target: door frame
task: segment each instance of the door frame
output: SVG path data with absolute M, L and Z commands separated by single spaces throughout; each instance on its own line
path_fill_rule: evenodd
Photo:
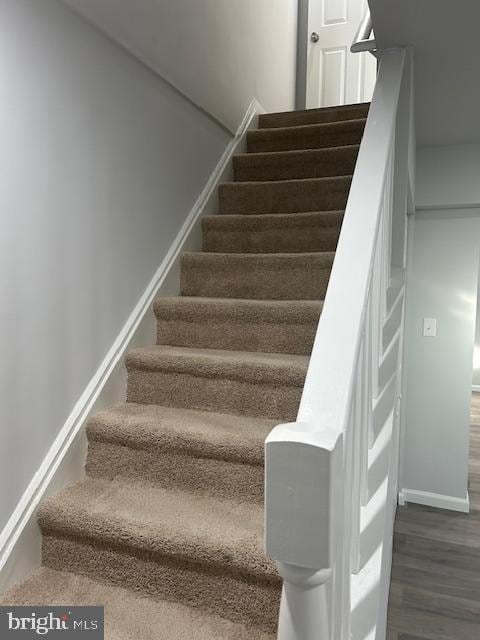
M 306 93 L 307 89 L 306 85 L 307 77 L 308 35 L 309 0 L 298 0 L 297 36 L 297 51 L 295 107 L 298 111 L 306 108 Z

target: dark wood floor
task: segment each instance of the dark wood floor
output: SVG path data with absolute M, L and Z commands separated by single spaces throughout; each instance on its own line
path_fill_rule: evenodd
M 388 640 L 480 640 L 480 393 L 472 396 L 469 493 L 471 505 L 471 514 L 463 514 L 414 505 L 399 508 L 395 528 L 394 551 L 390 597 Z

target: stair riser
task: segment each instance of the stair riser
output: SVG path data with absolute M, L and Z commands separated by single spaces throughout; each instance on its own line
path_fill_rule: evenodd
M 323 180 L 283 182 L 237 183 L 227 183 L 219 186 L 219 214 L 257 214 L 294 213 L 339 210 L 344 210 L 346 205 L 351 182 L 351 178 L 328 178 Z
M 307 324 L 289 324 L 287 330 L 285 324 L 263 323 L 236 323 L 234 319 L 230 320 L 224 320 L 210 317 L 202 321 L 193 322 L 172 318 L 168 320 L 164 319 L 157 321 L 157 344 L 178 346 L 272 353 L 285 353 L 303 355 L 310 355 L 318 321 Z
M 269 383 L 267 378 L 263 384 L 220 378 L 209 378 L 183 373 L 175 373 L 137 369 L 129 369 L 128 374 L 127 401 L 136 403 L 160 405 L 229 413 L 290 421 L 295 419 L 297 413 L 302 391 L 301 387 L 283 385 L 276 383 Z
M 103 442 L 89 441 L 86 474 L 98 478 L 113 479 L 119 477 L 154 483 L 167 489 L 178 489 L 194 493 L 211 495 L 227 499 L 242 499 L 261 503 L 263 499 L 264 467 L 185 455 L 180 452 L 135 449 L 125 446 Z
M 212 224 L 208 226 L 204 224 L 203 243 L 203 250 L 207 252 L 234 253 L 294 253 L 335 251 L 338 243 L 341 226 L 337 224 L 329 227 L 323 226 L 313 226 L 309 224 L 288 227 L 284 229 L 277 227 L 258 229 L 231 229 L 217 228 L 221 225 Z
M 259 128 L 269 128 L 295 126 L 299 126 L 357 119 L 363 118 L 367 117 L 369 105 L 361 104 L 332 109 L 312 109 L 304 111 L 294 112 L 287 112 L 271 114 L 261 114 L 259 117 Z
M 328 125 L 320 125 L 316 127 L 312 127 L 285 129 L 256 130 L 247 133 L 247 152 L 253 153 L 283 151 L 326 148 L 330 147 L 360 144 L 365 124 L 365 120 L 355 120 L 357 121 L 344 122 Z
M 228 261 L 210 259 L 219 254 L 205 254 L 206 258 L 202 260 L 184 258 L 182 262 L 181 285 L 181 294 L 185 296 L 197 296 L 217 298 L 232 298 L 276 300 L 324 300 L 333 261 L 320 258 L 313 260 L 275 260 L 270 261 L 260 257 L 248 260 L 234 259 Z
M 76 573 L 151 596 L 181 603 L 245 624 L 252 624 L 265 631 L 274 631 L 276 627 L 281 589 L 279 581 L 274 584 L 248 580 L 225 572 L 221 574 L 208 566 L 188 565 L 179 558 L 171 559 L 155 557 L 145 552 L 137 553 L 128 546 L 128 540 L 119 548 L 91 544 L 87 541 L 80 541 L 43 533 L 42 560 L 44 565 L 56 570 Z
M 358 152 L 358 146 L 344 148 L 302 152 L 265 154 L 259 155 L 249 154 L 233 157 L 235 181 L 241 182 L 254 181 L 267 181 L 316 178 L 349 175 L 353 174 Z

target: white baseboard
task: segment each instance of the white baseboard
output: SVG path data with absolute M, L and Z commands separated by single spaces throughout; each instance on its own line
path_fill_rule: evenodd
M 445 495 L 421 491 L 406 489 L 402 489 L 399 493 L 398 500 L 400 505 L 404 505 L 407 503 L 411 503 L 423 505 L 441 509 L 456 511 L 466 513 L 470 512 L 469 498 L 468 491 L 464 499 L 452 496 Z
M 475 392 L 480 392 L 480 385 L 472 385 L 472 391 Z
M 48 496 L 66 486 L 83 478 L 87 444 L 85 432 L 86 422 L 92 413 L 102 408 L 125 400 L 126 374 L 123 363 L 127 351 L 136 346 L 153 344 L 155 340 L 155 323 L 152 305 L 156 295 L 178 295 L 181 254 L 185 251 L 198 251 L 202 249 L 201 218 L 205 215 L 217 213 L 217 187 L 220 182 L 229 181 L 233 178 L 232 156 L 245 150 L 247 131 L 257 127 L 258 115 L 265 111 L 257 101 L 252 100 L 237 132 L 226 148 L 202 192 L 198 198 L 154 276 L 145 290 L 97 371 L 80 397 L 14 511 L 0 535 L 0 593 L 24 578 L 41 564 L 41 535 L 36 520 L 36 512 L 41 501 Z

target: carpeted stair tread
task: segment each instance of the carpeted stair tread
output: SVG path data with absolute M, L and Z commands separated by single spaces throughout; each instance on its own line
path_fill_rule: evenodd
M 352 177 L 352 175 L 294 180 L 254 182 L 239 182 L 223 183 L 219 188 L 219 214 L 275 214 L 315 212 L 330 210 L 345 210 Z
M 324 298 L 334 259 L 334 251 L 314 253 L 249 254 L 201 253 L 183 253 L 181 263 L 181 295 L 190 296 L 232 298 L 246 298 L 270 300 L 320 300 Z
M 233 157 L 234 178 L 237 182 L 299 179 L 348 175 L 353 174 L 359 148 L 358 144 L 320 149 L 316 149 L 240 154 Z
M 222 350 L 153 345 L 146 347 L 140 347 L 129 352 L 126 359 L 127 370 L 140 369 L 149 371 L 160 370 L 175 373 L 187 373 L 195 376 L 215 378 L 220 377 L 226 377 L 236 380 L 247 380 L 261 384 L 266 376 L 273 382 L 290 384 L 295 386 L 303 384 L 308 362 L 307 356 Z
M 56 571 L 47 567 L 42 567 L 36 571 L 22 584 L 8 591 L 0 600 L 0 606 L 76 606 L 97 605 L 105 607 L 105 640 L 227 640 L 273 640 L 276 636 L 252 627 L 232 622 L 217 615 L 198 610 L 178 603 L 156 598 L 144 597 L 130 590 L 103 583 L 85 576 L 64 571 Z
M 44 534 L 96 542 L 124 553 L 143 553 L 160 562 L 164 558 L 187 562 L 210 570 L 214 569 L 273 584 L 280 582 L 274 564 L 266 558 L 263 549 L 263 507 L 259 504 L 220 499 L 210 496 L 200 496 L 176 490 L 168 490 L 145 483 L 88 478 L 45 500 L 39 511 L 39 524 Z
M 306 355 L 310 353 L 322 306 L 321 301 L 295 300 L 255 300 L 228 298 L 179 297 L 158 298 L 155 302 L 154 308 L 157 320 L 157 344 L 165 344 L 192 347 L 287 353 Z
M 252 153 L 311 149 L 360 144 L 367 118 L 358 118 L 360 119 L 296 126 L 291 126 L 252 130 L 247 133 L 247 152 Z
M 259 115 L 259 128 L 265 128 L 284 127 L 340 121 L 362 118 L 367 118 L 370 103 L 360 103 L 356 104 L 344 105 L 286 112 L 279 112 Z
M 308 363 L 308 356 L 248 352 L 164 346 L 159 345 L 132 350 L 127 357 L 127 401 L 142 404 L 154 404 L 274 419 L 281 421 L 293 420 L 297 413 Z
M 87 474 L 93 477 L 113 480 L 121 478 L 150 483 L 169 489 L 187 491 L 193 494 L 216 496 L 220 498 L 262 503 L 263 497 L 263 465 L 264 441 L 269 432 L 275 425 L 275 421 L 179 408 L 129 403 L 98 413 L 92 417 L 87 428 L 88 437 Z
M 89 441 L 101 442 L 158 452 L 175 452 L 180 450 L 187 455 L 237 462 L 253 465 L 263 465 L 264 440 L 276 423 L 274 420 L 234 416 L 234 415 L 152 405 L 126 403 L 96 413 L 89 421 L 87 432 Z
M 343 211 L 326 211 L 289 214 L 224 215 L 205 216 L 202 221 L 203 231 L 203 248 L 204 252 L 237 253 L 293 253 L 334 251 L 337 245 L 343 219 Z
M 189 319 L 193 322 L 206 317 L 210 319 L 219 318 L 230 319 L 234 318 L 238 323 L 259 322 L 290 324 L 318 322 L 319 315 L 322 303 L 318 301 L 300 300 L 262 300 L 205 298 L 180 296 L 178 297 L 160 297 L 155 300 L 154 309 L 157 320 L 164 319 Z

